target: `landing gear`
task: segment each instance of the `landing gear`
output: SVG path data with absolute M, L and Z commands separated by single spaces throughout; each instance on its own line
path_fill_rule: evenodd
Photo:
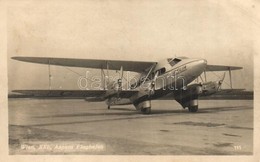
M 147 108 L 141 108 L 141 112 L 144 114 L 150 114 L 151 112 L 151 107 Z
M 198 105 L 194 106 L 189 106 L 188 108 L 189 112 L 197 112 L 198 110 Z
M 188 108 L 189 112 L 197 112 L 198 110 L 198 99 L 192 99 L 194 100 L 190 100 L 189 103 Z
M 177 100 L 177 102 L 179 102 L 185 110 L 185 108 L 188 108 L 189 112 L 190 112 L 194 113 L 198 111 L 198 99 L 192 99 L 190 100 L 186 99 L 188 100 L 182 99 L 184 100 Z
M 110 106 L 108 106 L 107 109 L 110 109 Z
M 140 103 L 135 103 L 134 106 L 135 106 L 137 110 L 141 111 L 142 114 L 150 114 L 151 112 L 151 101 L 149 100 L 145 100 L 147 101 L 138 102 Z

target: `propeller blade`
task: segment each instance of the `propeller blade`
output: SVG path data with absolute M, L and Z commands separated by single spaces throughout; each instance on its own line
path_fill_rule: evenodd
M 220 86 L 223 82 L 225 77 L 225 73 L 224 73 L 221 80 L 219 82 Z
M 151 83 L 151 85 L 152 87 L 150 88 L 154 88 L 155 86 L 155 82 L 159 74 L 159 72 L 157 71 Z
M 224 73 L 221 80 L 219 80 L 218 85 L 219 83 L 219 88 L 217 89 L 221 90 L 221 87 L 225 77 L 225 73 Z
M 159 72 L 157 71 L 151 83 L 149 93 L 149 97 L 154 94 L 155 88 L 155 82 L 159 74 Z

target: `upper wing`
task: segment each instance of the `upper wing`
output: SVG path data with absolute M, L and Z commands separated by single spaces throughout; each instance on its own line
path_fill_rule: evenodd
M 95 68 L 104 69 L 109 68 L 109 70 L 119 70 L 122 66 L 125 71 L 143 72 L 157 62 L 132 61 L 128 61 L 112 60 L 104 60 L 88 59 L 84 59 L 64 58 L 59 58 L 39 57 L 12 57 L 12 59 L 28 62 L 34 63 L 45 64 L 55 65 L 64 66 L 78 67 Z
M 205 71 L 222 71 L 237 70 L 242 69 L 242 67 L 231 66 L 217 65 L 207 65 Z
M 71 99 L 76 98 L 74 99 L 91 97 L 96 98 L 102 98 L 102 96 L 104 96 L 106 92 L 106 90 L 15 90 L 11 92 L 16 92 L 25 95 L 25 97 L 38 98 L 69 98 Z M 138 91 L 134 90 L 122 90 L 119 95 L 119 97 L 123 98 L 127 98 L 130 97 Z

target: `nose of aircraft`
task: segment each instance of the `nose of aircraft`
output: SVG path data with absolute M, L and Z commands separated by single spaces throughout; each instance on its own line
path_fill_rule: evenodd
M 207 64 L 207 60 L 205 59 L 203 59 L 199 60 L 203 63 L 201 64 Z
M 197 62 L 197 66 L 198 65 L 201 67 L 206 67 L 207 63 L 207 60 L 203 59 L 199 59 Z
M 205 67 L 207 64 L 207 60 L 203 59 L 199 59 L 201 60 L 198 60 L 199 64 Z
M 203 59 L 199 59 L 198 61 L 197 59 L 195 66 L 201 70 L 205 71 L 203 70 L 205 69 L 207 64 L 207 60 Z

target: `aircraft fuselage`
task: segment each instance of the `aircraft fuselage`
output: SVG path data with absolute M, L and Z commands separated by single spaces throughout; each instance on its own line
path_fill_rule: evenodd
M 121 100 L 110 98 L 107 102 L 107 104 L 112 105 L 134 104 L 137 109 L 141 109 L 145 106 L 149 107 L 150 100 L 154 99 L 159 98 L 170 93 L 181 89 L 185 89 L 189 83 L 190 83 L 195 79 L 200 76 L 203 71 L 204 71 L 207 64 L 206 60 L 202 59 L 189 59 L 191 58 L 179 59 L 177 58 L 175 63 L 170 64 L 171 60 L 166 60 L 166 59 L 161 61 L 156 65 L 151 73 L 147 79 L 142 83 L 138 86 L 134 88 L 140 91 L 128 99 L 119 99 Z M 156 73 L 159 73 L 156 78 Z

